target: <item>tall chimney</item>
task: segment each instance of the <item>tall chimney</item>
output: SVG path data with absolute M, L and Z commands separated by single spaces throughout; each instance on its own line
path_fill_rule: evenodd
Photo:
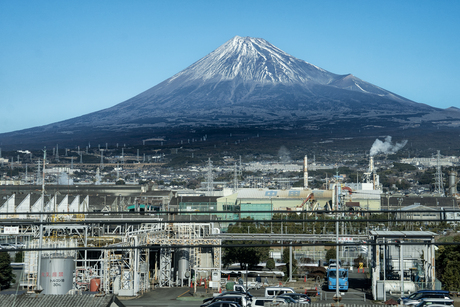
M 304 160 L 304 187 L 305 189 L 308 188 L 308 160 L 307 155 L 305 155 Z
M 372 174 L 374 171 L 374 161 L 373 156 L 370 156 L 369 167 L 369 172 Z

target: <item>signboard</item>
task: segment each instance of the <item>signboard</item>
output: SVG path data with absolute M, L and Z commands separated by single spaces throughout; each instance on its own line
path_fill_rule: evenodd
M 219 282 L 221 278 L 221 272 L 217 270 L 213 270 L 212 273 L 212 281 Z
M 353 242 L 353 237 L 339 237 L 338 240 L 338 242 L 344 243 Z
M 4 229 L 4 234 L 19 234 L 19 227 L 17 226 L 5 226 Z
M 219 286 L 219 282 L 214 281 L 210 281 L 209 283 L 209 287 L 212 288 L 218 288 Z

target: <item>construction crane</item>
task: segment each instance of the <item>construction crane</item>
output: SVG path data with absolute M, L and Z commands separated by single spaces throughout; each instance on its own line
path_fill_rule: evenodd
M 349 200 L 347 201 L 351 201 L 352 199 L 352 189 L 350 187 L 344 186 L 341 188 L 343 192 L 343 190 L 344 190 L 348 191 Z
M 312 193 L 310 193 L 304 201 L 299 205 L 293 208 L 285 208 L 289 211 L 300 211 L 309 209 L 310 206 L 309 207 L 308 204 L 306 209 L 305 206 L 310 200 L 310 205 L 314 205 L 312 204 L 316 203 L 316 200 L 314 198 L 314 194 Z

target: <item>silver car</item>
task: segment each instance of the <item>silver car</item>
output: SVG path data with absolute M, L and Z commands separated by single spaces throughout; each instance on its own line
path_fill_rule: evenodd
M 447 294 L 432 292 L 422 292 L 420 293 L 415 293 L 406 298 L 402 299 L 403 304 L 407 306 L 414 306 L 419 304 L 422 300 L 423 299 L 441 299 L 439 300 L 446 299 L 450 299 L 449 295 Z
M 445 299 L 431 298 L 423 298 L 420 303 L 415 306 L 418 307 L 424 307 L 428 306 L 432 307 L 432 305 L 441 305 L 444 307 L 453 305 L 453 300 L 449 298 L 450 299 L 443 298 Z

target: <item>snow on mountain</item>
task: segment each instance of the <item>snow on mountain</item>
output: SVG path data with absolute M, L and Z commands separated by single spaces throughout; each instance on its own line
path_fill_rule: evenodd
M 106 129 L 128 129 L 139 127 L 209 126 L 262 125 L 289 123 L 319 119 L 373 117 L 382 115 L 405 114 L 424 114 L 431 112 L 434 108 L 414 102 L 364 81 L 352 75 L 338 75 L 292 56 L 261 38 L 235 36 L 218 48 L 180 72 L 170 78 L 132 98 L 106 109 L 72 119 L 50 125 L 47 129 L 74 129 L 71 127 L 102 127 Z
M 328 72 L 316 66 L 291 56 L 263 39 L 259 38 L 243 37 L 236 36 L 186 69 L 177 74 L 168 80 L 169 83 L 175 80 L 183 78 L 185 79 L 206 81 L 211 80 L 215 82 L 232 80 L 238 77 L 241 82 L 278 83 L 291 84 L 308 82 L 312 80 L 326 84 L 334 79 L 336 75 Z
M 12 144 L 20 145 L 24 143 L 40 146 L 65 142 L 74 144 L 79 141 L 133 140 L 148 138 L 157 133 L 173 134 L 177 131 L 215 130 L 248 129 L 295 131 L 316 131 L 320 134 L 341 131 L 348 136 L 377 128 L 380 134 L 388 128 L 394 132 L 420 127 L 426 122 L 428 127 L 458 127 L 460 122 L 460 110 L 452 108 L 444 110 L 417 103 L 360 79 L 351 74 L 343 75 L 335 74 L 288 54 L 261 38 L 235 36 L 212 52 L 170 78 L 135 96 L 112 107 L 75 118 L 43 126 L 0 135 L 0 141 L 3 145 Z
M 413 102 L 350 75 L 337 75 L 288 54 L 261 38 L 256 38 L 236 36 L 218 48 L 193 64 L 165 81 L 134 97 L 109 109 L 113 118 L 140 117 L 145 118 L 158 113 L 181 116 L 185 110 L 194 116 L 211 112 L 226 114 L 232 113 L 257 112 L 262 116 L 263 111 L 251 109 L 256 104 L 261 104 L 272 113 L 276 112 L 282 116 L 282 109 L 298 107 L 299 103 L 303 105 L 303 112 L 308 108 L 315 109 L 316 114 L 322 114 L 322 110 L 351 111 L 359 106 L 356 101 L 375 100 L 374 104 L 366 101 L 369 107 L 387 106 L 387 100 L 412 106 Z M 343 90 L 366 95 L 352 98 L 350 93 L 344 93 Z M 340 96 L 346 96 L 353 102 L 343 102 Z M 248 110 L 237 110 L 237 105 Z M 100 117 L 99 122 L 107 120 Z M 175 112 L 180 109 L 182 113 Z

